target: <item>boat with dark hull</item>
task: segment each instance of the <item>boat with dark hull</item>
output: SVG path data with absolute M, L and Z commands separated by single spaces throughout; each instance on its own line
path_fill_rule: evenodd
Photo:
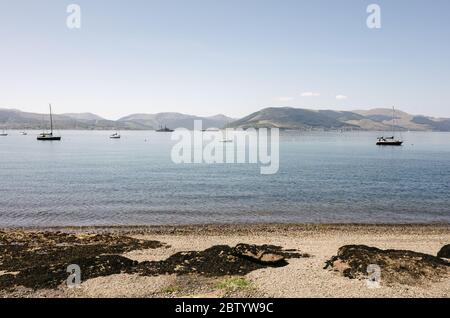
M 44 141 L 58 141 L 62 139 L 60 138 L 62 137 L 53 135 L 53 126 L 52 111 L 51 106 L 49 103 L 50 115 L 50 132 L 44 132 L 40 133 L 37 137 L 37 140 Z
M 110 134 L 110 139 L 120 139 L 121 137 L 119 133 L 117 132 L 113 133 L 111 136 Z
M 401 146 L 403 143 L 404 142 L 400 140 L 396 140 L 393 135 L 392 137 L 379 137 L 377 140 L 376 146 L 377 145 L 378 145 L 385 146 L 383 145 L 390 146 Z
M 163 129 L 161 125 L 160 128 L 155 131 L 158 132 L 172 132 L 175 130 L 170 129 L 165 126 L 164 127 Z
M 37 136 L 37 140 L 44 141 L 60 141 L 61 139 L 61 137 L 59 136 L 53 136 L 53 134 L 51 133 L 42 133 Z
M 381 146 L 401 146 L 403 143 L 404 142 L 400 139 L 396 139 L 395 136 L 395 109 L 393 106 L 392 111 L 392 130 L 393 136 L 387 137 L 382 136 L 377 138 L 377 140 L 376 145 Z

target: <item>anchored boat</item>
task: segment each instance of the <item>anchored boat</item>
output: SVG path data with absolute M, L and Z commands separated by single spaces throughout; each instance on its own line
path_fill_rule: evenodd
M 59 136 L 54 136 L 53 133 L 53 126 L 52 111 L 51 104 L 49 104 L 50 114 L 50 132 L 44 132 L 40 133 L 37 137 L 37 140 L 46 141 L 57 141 L 61 140 L 61 137 Z
M 383 146 L 401 146 L 403 143 L 404 142 L 400 139 L 396 139 L 395 136 L 395 109 L 393 106 L 392 119 L 392 130 L 393 136 L 387 137 L 382 136 L 377 138 L 377 140 L 376 145 Z
M 394 136 L 390 137 L 379 137 L 376 144 L 379 145 L 386 145 L 397 146 L 401 146 L 403 143 L 404 142 L 400 140 L 396 140 Z
M 160 128 L 157 130 L 155 131 L 158 132 L 172 132 L 175 130 L 170 129 L 165 126 L 164 127 L 163 129 L 161 125 L 160 124 Z
M 110 134 L 110 139 L 120 139 L 121 137 L 119 133 L 117 132 L 113 133 L 111 136 Z

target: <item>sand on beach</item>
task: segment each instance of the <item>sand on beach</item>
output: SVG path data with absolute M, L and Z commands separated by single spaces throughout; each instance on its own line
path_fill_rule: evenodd
M 287 250 L 296 250 L 311 256 L 288 259 L 288 265 L 281 267 L 268 267 L 254 270 L 242 276 L 203 277 L 199 274 L 146 276 L 122 273 L 94 278 L 84 281 L 79 288 L 70 289 L 62 284 L 56 289 L 42 289 L 34 291 L 24 288 L 18 288 L 14 291 L 3 292 L 3 297 L 93 297 L 371 297 L 450 297 L 450 274 L 437 280 L 408 285 L 400 284 L 384 284 L 382 270 L 379 288 L 370 288 L 365 279 L 350 279 L 333 270 L 324 269 L 325 262 L 335 255 L 340 247 L 346 245 L 361 244 L 384 249 L 410 250 L 435 256 L 441 247 L 450 243 L 450 224 L 442 225 L 220 225 L 186 226 L 124 227 L 104 228 L 73 228 L 57 229 L 74 233 L 87 232 L 120 234 L 143 240 L 159 241 L 166 244 L 158 248 L 132 250 L 121 254 L 125 257 L 139 262 L 164 260 L 178 252 L 191 251 L 202 251 L 216 245 L 225 245 L 234 246 L 239 243 L 244 243 L 261 245 L 268 244 L 280 246 Z

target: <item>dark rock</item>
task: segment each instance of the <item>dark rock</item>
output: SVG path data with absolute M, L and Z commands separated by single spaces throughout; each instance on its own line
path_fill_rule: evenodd
M 280 251 L 275 249 L 277 247 L 265 245 L 261 246 L 245 244 L 242 243 L 235 246 L 233 252 L 235 256 L 246 258 L 252 261 L 264 264 L 281 264 L 286 262 L 284 256 L 280 253 L 276 253 Z
M 134 250 L 156 248 L 164 246 L 161 242 L 140 240 L 124 236 L 101 234 L 72 234 L 56 232 L 0 231 L 0 271 L 7 272 L 0 276 L 0 288 L 6 289 L 19 285 L 35 289 L 44 288 L 53 288 L 64 282 L 69 275 L 66 271 L 68 265 L 73 264 L 80 265 L 82 280 L 101 276 L 105 276 L 131 270 L 137 263 L 124 257 L 115 254 L 119 254 Z
M 27 268 L 14 275 L 10 274 L 0 276 L 0 288 L 6 288 L 20 285 L 26 287 L 34 289 L 51 288 L 55 288 L 66 281 L 69 275 L 66 270 L 69 264 L 60 264 L 50 265 L 39 265 Z M 82 281 L 101 276 L 108 276 L 114 274 L 118 274 L 122 272 L 128 271 L 139 263 L 118 255 L 101 255 L 99 256 L 79 259 L 75 259 L 71 262 L 80 266 L 81 272 L 81 277 Z
M 419 284 L 425 280 L 438 280 L 445 277 L 450 277 L 450 263 L 440 258 L 431 255 L 405 250 L 383 250 L 373 247 L 362 245 L 349 245 L 339 248 L 337 255 L 328 260 L 324 268 L 330 268 L 342 273 L 343 276 L 353 279 L 363 279 L 367 278 L 367 267 L 372 264 L 380 266 L 381 270 L 381 278 L 384 283 L 397 283 L 409 285 L 414 285 Z
M 214 246 L 203 251 L 197 251 L 179 252 L 162 261 L 154 262 L 143 262 L 139 264 L 139 272 L 143 275 L 178 274 L 179 275 L 196 273 L 207 276 L 244 275 L 252 271 L 262 268 L 284 266 L 288 264 L 285 259 L 305 257 L 307 255 L 294 252 L 283 251 L 281 247 L 265 245 L 261 246 L 251 245 L 245 247 L 240 244 L 235 248 L 225 245 Z M 266 258 L 259 259 L 241 254 L 245 251 L 261 251 L 266 252 Z M 282 261 L 276 261 L 274 260 L 282 256 Z
M 203 251 L 189 251 L 177 253 L 162 261 L 144 262 L 139 263 L 119 255 L 125 252 L 140 249 L 156 248 L 166 246 L 160 242 L 139 240 L 130 237 L 105 234 L 97 234 L 93 235 L 81 234 L 77 235 L 58 232 L 44 232 L 0 231 L 0 272 L 0 289 L 12 288 L 19 285 L 34 289 L 55 288 L 64 283 L 70 274 L 66 272 L 68 265 L 73 264 L 80 266 L 82 281 L 92 278 L 121 273 L 148 275 L 175 274 L 177 275 L 192 274 L 207 276 L 244 275 L 254 270 L 271 266 L 275 267 L 288 265 L 286 259 L 293 258 L 308 257 L 308 254 L 301 254 L 291 250 L 285 251 L 280 246 L 265 245 L 259 246 L 255 245 L 239 244 L 235 247 L 223 245 L 214 246 Z
M 438 253 L 437 256 L 441 258 L 449 258 L 450 260 L 450 244 L 446 244 L 448 245 L 443 246 Z

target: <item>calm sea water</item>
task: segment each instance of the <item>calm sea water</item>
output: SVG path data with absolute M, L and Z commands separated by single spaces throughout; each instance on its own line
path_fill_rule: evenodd
M 0 226 L 103 225 L 231 223 L 264 222 L 309 222 L 322 223 L 345 222 L 372 223 L 450 222 L 450 133 L 404 133 L 405 146 L 401 147 L 378 147 L 374 145 L 377 133 L 360 132 L 346 133 L 313 133 L 285 132 L 281 136 L 279 173 L 273 175 L 260 175 L 259 165 L 251 164 L 192 165 L 171 163 L 170 152 L 173 143 L 170 139 L 170 134 L 145 131 L 122 132 L 122 140 L 108 139 L 110 132 L 86 131 L 62 131 L 63 140 L 59 142 L 36 142 L 36 132 L 29 132 L 28 137 L 11 130 L 9 137 L 0 137 Z

